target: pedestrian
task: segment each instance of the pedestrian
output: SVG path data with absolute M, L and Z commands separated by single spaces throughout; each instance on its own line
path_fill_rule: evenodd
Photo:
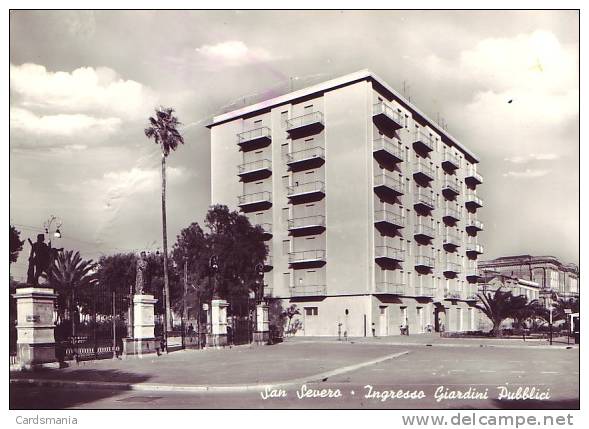
M 375 334 L 376 329 L 375 331 L 375 324 L 376 323 L 372 322 L 372 333 L 373 337 L 377 336 Z

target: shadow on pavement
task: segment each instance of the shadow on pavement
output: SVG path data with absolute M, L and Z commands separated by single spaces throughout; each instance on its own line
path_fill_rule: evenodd
M 64 409 L 115 396 L 120 394 L 125 390 L 97 389 L 86 389 L 83 384 L 64 387 L 56 387 L 33 384 L 11 384 L 9 395 L 9 408 L 14 410 L 19 409 Z M 11 379 L 22 379 L 33 378 L 37 380 L 58 380 L 114 382 L 137 383 L 149 380 L 149 376 L 114 370 L 81 369 L 69 372 L 66 377 L 57 370 L 47 369 L 49 370 L 11 374 Z

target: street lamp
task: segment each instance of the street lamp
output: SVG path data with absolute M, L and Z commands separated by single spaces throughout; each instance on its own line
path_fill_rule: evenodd
M 256 273 L 258 277 L 258 303 L 261 303 L 264 299 L 264 266 L 262 263 L 258 263 L 255 267 Z
M 217 286 L 216 276 L 219 269 L 218 256 L 214 255 L 210 257 L 209 262 L 209 284 L 211 281 L 211 277 L 212 275 L 212 280 L 213 300 L 218 299 L 219 299 L 218 293 Z
M 43 225 L 46 234 L 49 234 L 52 226 L 55 221 L 55 230 L 52 235 L 56 238 L 61 238 L 61 233 L 60 228 L 62 225 L 62 221 L 52 214 L 44 223 Z

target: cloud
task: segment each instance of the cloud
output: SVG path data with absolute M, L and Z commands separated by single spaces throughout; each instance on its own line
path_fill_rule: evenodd
M 516 164 L 521 164 L 526 163 L 532 161 L 550 161 L 558 159 L 559 155 L 552 153 L 543 153 L 539 154 L 531 154 L 523 156 L 516 156 L 503 159 Z
M 548 174 L 551 171 L 549 170 L 531 169 L 527 169 L 523 171 L 510 171 L 503 174 L 503 177 L 507 177 L 527 179 L 536 178 L 544 176 Z
M 276 58 L 270 52 L 262 48 L 256 47 L 249 47 L 242 41 L 235 40 L 218 43 L 213 45 L 205 45 L 195 49 L 202 56 L 212 61 L 225 65 L 236 66 L 250 63 L 271 61 Z
M 121 123 L 121 119 L 112 117 L 108 118 L 98 118 L 82 114 L 61 114 L 37 116 L 36 114 L 25 109 L 15 107 L 10 109 L 10 125 L 11 131 L 19 131 L 41 136 L 63 137 L 83 133 L 90 133 L 110 134 L 117 131 Z
M 10 65 L 10 89 L 20 98 L 19 102 L 20 106 L 29 109 L 41 109 L 52 114 L 65 113 L 87 114 L 93 116 L 110 118 L 117 117 L 128 119 L 144 118 L 156 104 L 154 95 L 151 90 L 140 83 L 132 80 L 124 80 L 113 69 L 102 67 L 97 68 L 89 67 L 82 67 L 69 72 L 60 71 L 56 72 L 49 71 L 42 65 L 27 63 L 20 65 Z

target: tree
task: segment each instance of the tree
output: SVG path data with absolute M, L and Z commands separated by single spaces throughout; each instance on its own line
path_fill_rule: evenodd
M 156 112 L 155 117 L 149 117 L 150 125 L 143 131 L 148 139 L 154 139 L 154 142 L 159 145 L 162 151 L 162 158 L 161 162 L 162 176 L 161 198 L 162 204 L 162 222 L 163 250 L 164 254 L 163 258 L 165 306 L 166 324 L 166 330 L 172 330 L 168 270 L 167 237 L 166 212 L 166 159 L 170 152 L 176 150 L 179 144 L 183 144 L 184 140 L 178 129 L 181 124 L 174 115 L 174 109 L 161 107 Z
M 23 247 L 24 241 L 20 241 L 20 233 L 14 226 L 10 225 L 9 234 L 9 238 L 10 252 L 9 259 L 10 263 L 16 262 L 19 254 Z
M 493 293 L 479 294 L 479 298 L 483 305 L 476 304 L 476 307 L 486 315 L 490 319 L 493 324 L 490 334 L 496 336 L 501 336 L 501 325 L 503 321 L 512 317 L 517 324 L 523 317 L 527 317 L 527 301 L 526 297 L 520 295 L 514 296 L 511 291 L 502 291 L 500 287 Z
M 286 331 L 288 334 L 292 334 L 296 332 L 296 327 L 294 330 L 293 327 L 292 320 L 295 315 L 300 315 L 300 312 L 296 304 L 291 304 L 282 314 L 284 318 L 287 318 L 288 320 Z
M 202 301 L 209 301 L 213 295 L 213 280 L 210 276 L 209 265 L 209 260 L 212 255 L 218 256 L 219 268 L 216 277 L 219 297 L 229 300 L 247 298 L 250 292 L 257 287 L 257 274 L 255 268 L 257 264 L 265 260 L 268 250 L 264 242 L 264 234 L 260 226 L 252 226 L 247 217 L 235 211 L 230 211 L 226 205 L 215 205 L 210 208 L 206 215 L 205 222 L 206 231 L 202 229 L 198 223 L 194 223 L 181 231 L 174 246 L 172 253 L 178 272 L 182 272 L 185 257 L 187 265 L 190 288 L 198 292 L 192 296 L 196 296 Z M 182 292 L 176 296 L 183 297 Z
M 76 298 L 77 294 L 82 293 L 85 297 L 92 287 L 95 287 L 97 283 L 96 271 L 96 264 L 91 260 L 83 260 L 78 252 L 70 251 L 58 252 L 49 274 L 49 282 L 58 294 L 58 315 L 63 319 L 66 311 L 69 311 L 70 317 L 72 321 L 72 336 L 76 336 L 75 325 L 76 327 L 75 319 L 77 316 L 77 308 L 79 304 L 88 306 L 90 302 L 84 302 L 78 303 Z

